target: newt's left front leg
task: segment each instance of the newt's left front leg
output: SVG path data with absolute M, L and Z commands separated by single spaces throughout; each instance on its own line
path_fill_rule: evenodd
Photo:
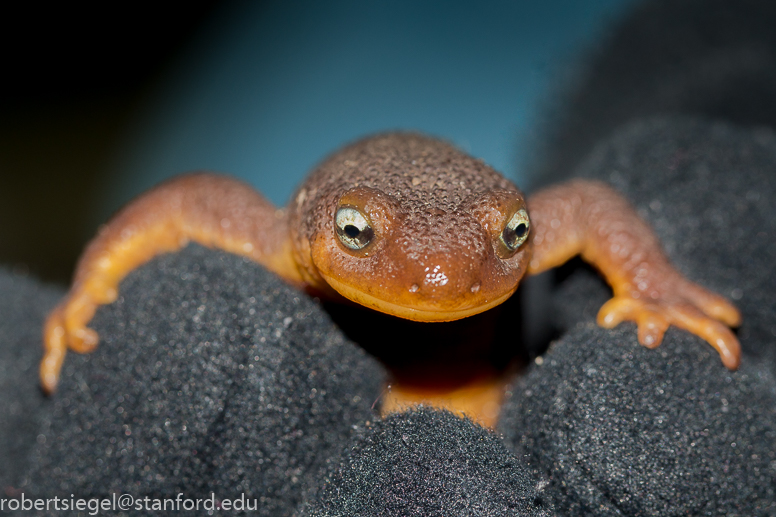
M 539 192 L 528 200 L 532 227 L 533 253 L 528 273 L 535 274 L 563 263 L 577 254 L 600 270 L 613 290 L 614 296 L 600 309 L 597 320 L 599 325 L 610 329 L 626 319 L 638 324 L 638 340 L 643 345 L 653 349 L 659 345 L 668 326 L 675 325 L 703 338 L 718 351 L 724 365 L 730 369 L 736 369 L 740 361 L 740 344 L 729 328 L 739 325 L 741 318 L 737 309 L 725 299 L 684 278 L 669 262 L 652 230 L 636 213 L 625 199 L 605 184 L 592 181 L 577 180 Z

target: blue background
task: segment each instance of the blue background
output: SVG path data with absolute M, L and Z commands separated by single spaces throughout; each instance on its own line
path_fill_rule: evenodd
M 447 139 L 524 185 L 535 144 L 551 118 L 552 108 L 577 71 L 575 63 L 605 37 L 605 28 L 622 16 L 634 0 L 572 0 L 479 2 L 414 0 L 360 2 L 343 0 L 328 2 L 301 1 L 233 4 L 208 23 L 139 110 L 105 178 L 103 204 L 95 209 L 94 219 L 101 222 L 127 200 L 165 178 L 185 171 L 206 169 L 224 172 L 246 179 L 277 204 L 284 205 L 295 187 L 318 161 L 343 144 L 370 133 L 394 129 L 415 129 Z

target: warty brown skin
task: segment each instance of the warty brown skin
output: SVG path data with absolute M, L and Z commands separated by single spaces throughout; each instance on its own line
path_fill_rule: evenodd
M 604 274 L 615 295 L 599 312 L 598 323 L 610 328 L 627 319 L 637 323 L 639 341 L 647 347 L 657 347 L 668 325 L 675 325 L 701 336 L 719 351 L 724 365 L 736 369 L 740 354 L 737 340 L 728 327 L 740 323 L 739 311 L 723 298 L 683 278 L 668 262 L 655 235 L 623 198 L 603 183 L 577 180 L 539 192 L 527 202 L 517 187 L 491 168 L 442 141 L 417 134 L 395 133 L 370 137 L 339 150 L 320 165 L 300 187 L 285 210 L 276 209 L 249 186 L 231 178 L 206 173 L 186 175 L 168 181 L 136 199 L 115 216 L 89 244 L 79 262 L 70 292 L 48 319 L 44 333 L 45 356 L 41 366 L 42 385 L 47 392 L 54 391 L 67 348 L 86 353 L 96 346 L 98 337 L 87 325 L 98 305 L 114 301 L 122 277 L 157 254 L 181 249 L 189 240 L 250 257 L 297 287 L 322 296 L 341 297 L 394 316 L 420 321 L 449 321 L 480 313 L 508 299 L 525 273 L 538 273 L 580 254 Z M 487 424 L 494 424 L 502 386 L 491 379 L 483 384 L 450 396 L 438 404 L 472 415 Z M 358 212 L 369 227 L 368 242 L 361 250 L 349 247 L 335 226 L 341 209 Z M 528 211 L 526 240 L 512 250 L 503 238 L 505 226 L 522 211 Z M 386 399 L 383 409 L 392 410 L 421 399 L 407 393 Z
M 527 266 L 527 247 L 511 254 L 502 249 L 497 238 L 503 228 L 506 218 L 519 208 L 525 208 L 523 196 L 513 184 L 485 164 L 440 141 L 416 135 L 394 134 L 364 140 L 342 150 L 324 162 L 302 185 L 289 207 L 294 243 L 295 260 L 309 283 L 323 290 L 332 284 L 332 280 L 341 282 L 354 291 L 346 297 L 373 308 L 418 321 L 448 321 L 483 311 L 485 306 L 509 296 L 515 289 Z M 334 229 L 334 216 L 339 206 L 350 206 L 362 211 L 372 223 L 375 235 L 370 245 L 359 251 L 350 250 L 341 244 Z M 360 294 L 370 295 L 373 299 L 365 300 Z M 388 303 L 395 306 L 392 311 L 385 308 Z

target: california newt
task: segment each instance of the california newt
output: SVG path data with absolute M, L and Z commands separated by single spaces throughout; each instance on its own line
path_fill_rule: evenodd
M 669 324 L 685 329 L 707 340 L 719 353 L 724 365 L 733 370 L 739 365 L 740 345 L 729 327 L 739 325 L 741 315 L 729 301 L 685 279 L 668 261 L 654 233 L 621 196 L 603 183 L 579 179 L 538 192 L 527 201 L 517 187 L 486 164 L 437 139 L 415 134 L 396 133 L 374 136 L 345 147 L 328 158 L 307 178 L 285 209 L 278 209 L 247 185 L 231 178 L 206 173 L 190 174 L 171 179 L 132 201 L 98 232 L 81 257 L 70 292 L 48 318 L 44 333 L 45 356 L 41 365 L 42 386 L 46 392 L 54 392 L 67 348 L 83 353 L 92 351 L 98 343 L 97 332 L 87 327 L 98 305 L 115 301 L 119 282 L 132 270 L 158 254 L 175 251 L 192 241 L 249 257 L 296 287 L 326 298 L 343 298 L 392 316 L 423 322 L 450 321 L 481 313 L 509 299 L 525 274 L 536 274 L 579 255 L 598 269 L 612 286 L 614 296 L 599 310 L 598 324 L 610 329 L 626 319 L 638 323 L 638 342 L 651 349 L 659 345 Z M 502 386 L 495 381 L 465 388 L 442 403 L 493 424 Z M 420 396 L 398 385 L 383 405 L 388 411 Z

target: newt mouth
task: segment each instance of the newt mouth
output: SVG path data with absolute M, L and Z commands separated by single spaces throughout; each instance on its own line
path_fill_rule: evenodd
M 482 302 L 448 308 L 436 307 L 422 303 L 415 303 L 399 304 L 382 299 L 327 275 L 322 273 L 323 278 L 329 285 L 342 296 L 356 303 L 383 313 L 418 322 L 445 322 L 458 320 L 484 312 L 503 303 L 512 296 L 516 289 L 517 285 L 505 292 L 497 295 L 493 298 L 483 298 Z

